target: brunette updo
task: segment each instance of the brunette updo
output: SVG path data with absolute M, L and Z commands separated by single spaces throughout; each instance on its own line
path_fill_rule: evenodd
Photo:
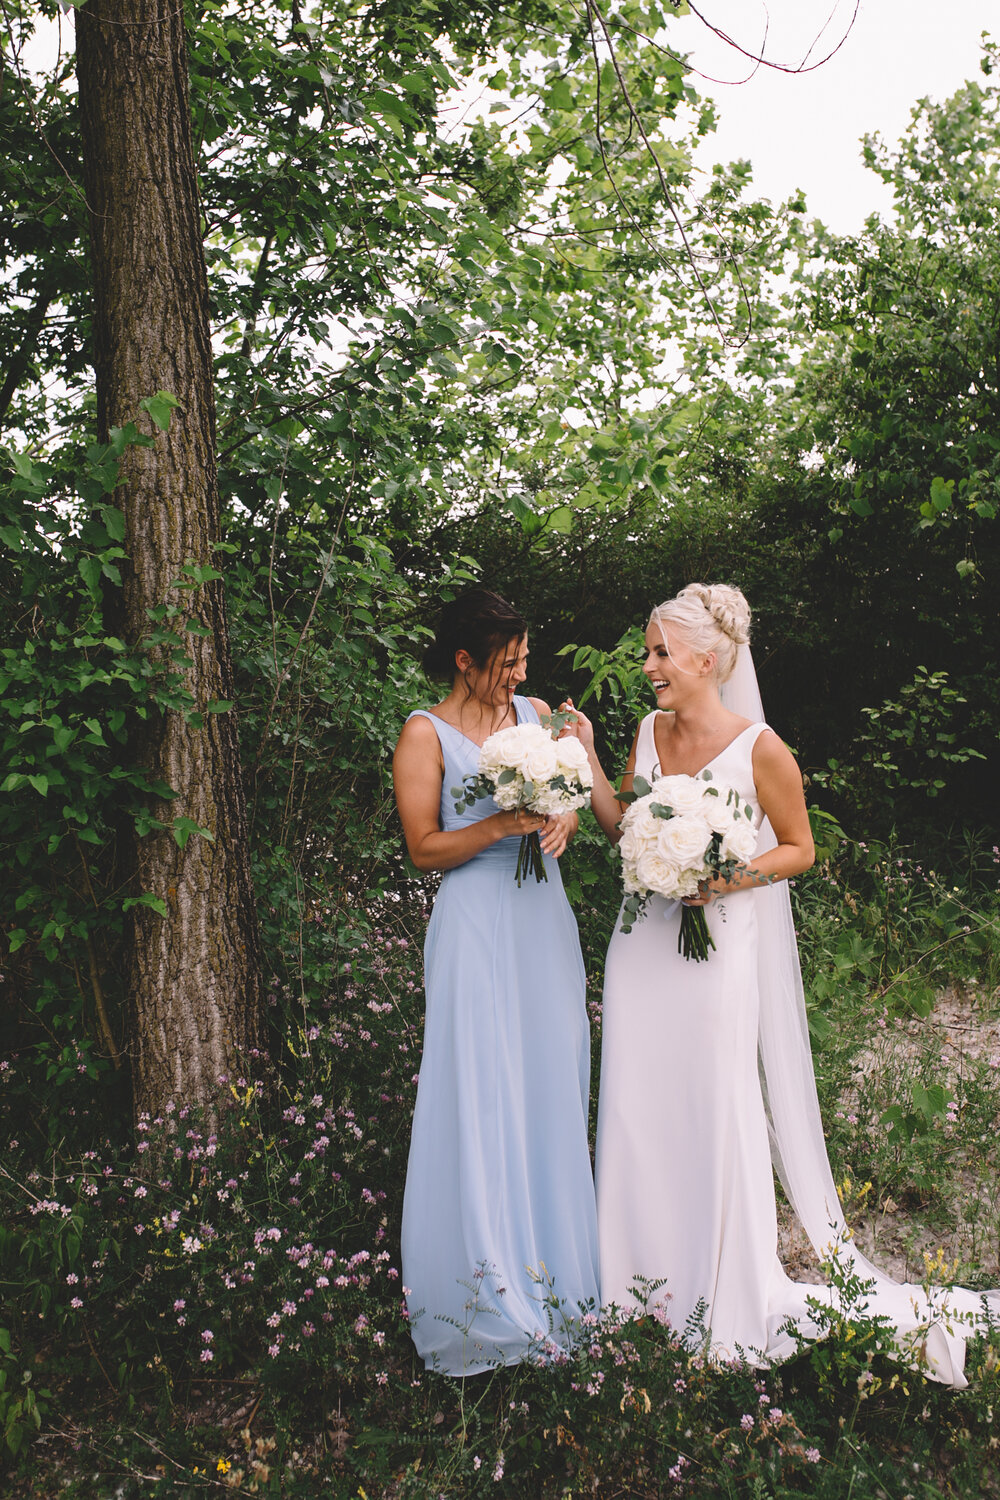
M 651 613 L 651 623 L 662 622 L 664 627 L 673 626 L 689 648 L 699 655 L 715 654 L 715 677 L 720 684 L 728 680 L 735 667 L 738 646 L 749 642 L 751 613 L 749 604 L 739 589 L 728 585 L 706 585 L 694 583 L 685 587 L 675 598 L 657 606 Z
M 482 588 L 472 588 L 443 605 L 436 622 L 434 639 L 425 651 L 423 664 L 427 675 L 452 682 L 456 673 L 455 655 L 460 650 L 466 650 L 478 670 L 484 670 L 493 654 L 515 638 L 520 642 L 527 633 L 527 622 L 509 603 L 496 593 Z

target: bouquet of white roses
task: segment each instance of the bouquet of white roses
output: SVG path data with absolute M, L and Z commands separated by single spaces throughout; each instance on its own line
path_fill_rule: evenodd
M 624 798 L 631 803 L 620 821 L 622 836 L 619 843 L 626 896 L 623 909 L 622 930 L 628 933 L 652 892 L 674 900 L 698 894 L 699 883 L 718 874 L 730 879 L 737 864 L 752 858 L 758 837 L 752 821 L 752 809 L 732 787 L 714 787 L 710 770 L 696 776 L 676 775 L 657 778 L 651 786 L 639 776 L 633 778 L 633 792 Z M 686 959 L 704 960 L 714 946 L 702 906 L 682 908 L 678 949 Z
M 476 775 L 464 778 L 463 786 L 451 789 L 457 812 L 484 797 L 492 796 L 502 811 L 514 811 L 523 808 L 538 815 L 554 815 L 573 811 L 587 804 L 592 784 L 592 774 L 586 751 L 576 738 L 556 739 L 544 724 L 521 723 L 491 735 L 482 745 Z M 515 873 L 518 886 L 530 870 L 538 881 L 547 880 L 537 832 L 522 836 Z M 554 714 L 548 723 L 561 728 L 560 716 Z

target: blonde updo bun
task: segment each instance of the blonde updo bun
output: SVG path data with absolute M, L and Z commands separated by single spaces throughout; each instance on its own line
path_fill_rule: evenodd
M 665 628 L 671 626 L 695 654 L 715 656 L 715 677 L 720 684 L 728 680 L 735 668 L 738 646 L 749 643 L 751 611 L 747 600 L 738 588 L 724 584 L 708 585 L 693 583 L 686 586 L 675 598 L 657 606 L 651 614 L 651 622 L 661 622 Z
M 720 584 L 708 586 L 695 583 L 687 586 L 679 593 L 678 600 L 689 596 L 699 599 L 724 632 L 738 645 L 748 643 L 751 614 L 749 604 L 740 590 L 732 586 Z

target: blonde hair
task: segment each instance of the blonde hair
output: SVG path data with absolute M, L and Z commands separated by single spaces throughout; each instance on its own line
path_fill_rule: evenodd
M 673 626 L 677 633 L 692 651 L 700 655 L 715 654 L 715 679 L 721 684 L 731 676 L 736 664 L 738 646 L 749 642 L 751 613 L 749 604 L 739 589 L 728 585 L 707 585 L 693 583 L 688 585 L 674 598 L 655 607 L 650 616 L 650 623 Z

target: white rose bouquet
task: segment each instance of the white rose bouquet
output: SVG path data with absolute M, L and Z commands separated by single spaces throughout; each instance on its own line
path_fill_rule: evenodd
M 463 786 L 450 789 L 458 812 L 482 798 L 492 796 L 502 811 L 513 811 L 523 808 L 541 816 L 567 813 L 588 804 L 593 777 L 586 751 L 576 738 L 555 739 L 548 725 L 558 730 L 565 716 L 554 715 L 543 724 L 522 723 L 492 734 L 482 745 L 476 775 L 465 777 Z M 537 832 L 522 836 L 516 870 L 518 887 L 530 871 L 537 881 L 547 880 Z
M 621 820 L 620 845 L 625 896 L 621 929 L 628 933 L 653 892 L 674 900 L 698 894 L 699 882 L 720 875 L 730 879 L 738 863 L 745 863 L 754 853 L 757 837 L 751 808 L 732 787 L 714 787 L 710 770 L 697 776 L 675 775 L 658 778 L 651 786 L 640 776 L 633 779 L 633 792 L 623 799 L 631 802 Z M 714 946 L 702 906 L 682 908 L 678 949 L 686 959 L 705 960 Z

